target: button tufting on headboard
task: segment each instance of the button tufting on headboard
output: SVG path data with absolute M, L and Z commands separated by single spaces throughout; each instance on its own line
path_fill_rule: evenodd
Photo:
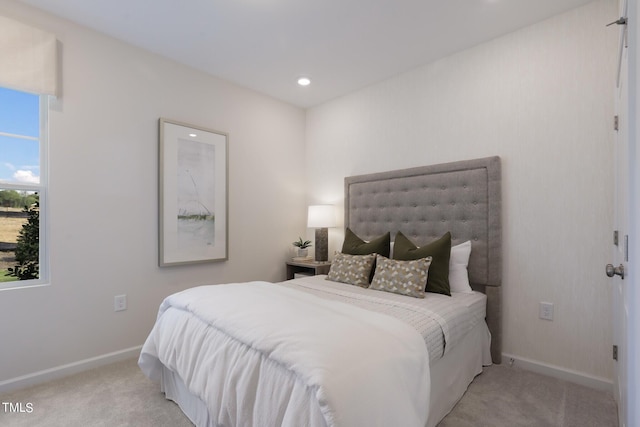
M 479 290 L 485 291 L 485 286 L 496 289 L 486 291 L 488 297 L 487 321 L 493 337 L 492 354 L 494 362 L 499 363 L 501 350 L 501 295 L 500 291 L 502 267 L 501 236 L 501 182 L 500 159 L 495 157 L 393 171 L 345 178 L 345 226 L 349 227 L 363 239 L 369 240 L 391 231 L 392 239 L 399 230 L 417 244 L 423 245 L 440 237 L 448 231 L 452 233 L 454 245 L 469 240 L 473 241 L 469 267 L 469 275 L 472 285 Z

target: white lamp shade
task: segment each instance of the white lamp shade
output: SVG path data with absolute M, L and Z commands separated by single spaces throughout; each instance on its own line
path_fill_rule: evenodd
M 334 206 L 332 205 L 313 205 L 308 207 L 308 228 L 321 228 L 336 227 L 336 220 Z

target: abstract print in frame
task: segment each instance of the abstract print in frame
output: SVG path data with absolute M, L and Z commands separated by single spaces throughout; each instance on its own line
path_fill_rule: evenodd
M 161 118 L 159 122 L 159 266 L 165 266 L 228 260 L 228 229 L 227 225 L 228 207 L 228 182 L 227 166 L 228 134 L 221 132 Z

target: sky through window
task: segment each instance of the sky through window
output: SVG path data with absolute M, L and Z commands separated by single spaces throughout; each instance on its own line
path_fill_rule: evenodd
M 27 93 L 0 87 L 0 183 L 19 183 L 38 184 L 40 175 L 39 134 L 39 96 Z

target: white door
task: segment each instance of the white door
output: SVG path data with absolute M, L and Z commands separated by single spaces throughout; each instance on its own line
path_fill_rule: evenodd
M 625 376 L 623 381 L 626 385 L 625 406 L 625 413 L 621 418 L 621 425 L 628 427 L 640 427 L 640 270 L 640 87 L 640 9 L 638 5 L 638 0 L 628 0 L 629 30 L 629 65 L 628 82 L 630 87 L 629 93 L 629 126 L 626 127 L 629 132 L 627 140 L 627 152 L 628 178 L 627 185 L 629 190 L 627 204 L 629 235 L 629 261 L 627 265 L 628 274 L 625 278 L 622 306 L 625 318 L 625 340 L 626 352 L 624 372 L 618 372 L 618 377 Z
M 629 416 L 630 402 L 629 390 L 634 381 L 628 377 L 629 362 L 629 291 L 630 279 L 629 275 L 630 197 L 630 147 L 634 138 L 635 118 L 629 116 L 629 111 L 634 111 L 635 97 L 633 86 L 629 81 L 629 64 L 635 60 L 637 45 L 635 40 L 627 39 L 628 25 L 619 25 L 619 56 L 615 106 L 618 120 L 614 152 L 614 174 L 615 180 L 614 197 L 614 247 L 612 264 L 607 265 L 607 275 L 612 277 L 613 330 L 614 359 L 614 395 L 618 405 L 619 423 L 621 427 L 630 427 L 635 425 Z M 620 0 L 620 17 L 627 18 L 627 0 Z M 634 6 L 637 0 L 630 0 Z
M 613 326 L 614 327 L 613 344 L 618 349 L 613 351 L 617 356 L 617 360 L 614 360 L 614 393 L 618 406 L 620 426 L 626 427 L 625 418 L 627 403 L 627 345 L 626 341 L 628 320 L 627 290 L 628 278 L 624 281 L 624 273 L 628 271 L 628 211 L 627 191 L 628 187 L 628 169 L 625 161 L 628 157 L 628 130 L 626 126 L 628 122 L 627 94 L 628 90 L 628 82 L 626 78 L 626 60 L 623 60 L 620 82 L 617 97 L 617 111 L 619 126 L 615 143 L 614 172 L 615 176 L 614 237 L 618 243 L 614 245 L 613 262 L 607 266 L 607 275 L 612 276 Z M 627 56 L 625 48 L 623 55 Z

